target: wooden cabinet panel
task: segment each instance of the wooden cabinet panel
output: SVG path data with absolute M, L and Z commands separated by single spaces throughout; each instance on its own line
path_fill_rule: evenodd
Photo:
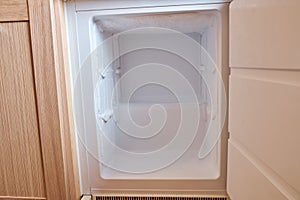
M 28 20 L 28 16 L 27 1 L 25 0 L 1 0 L 0 3 L 0 22 L 11 21 L 21 21 Z
M 57 200 L 64 199 L 69 200 L 80 199 L 77 168 L 77 162 L 75 152 L 75 142 L 73 136 L 72 125 L 69 113 L 72 107 L 67 98 L 71 95 L 66 86 L 65 75 L 67 64 L 66 44 L 64 37 L 64 1 L 60 0 L 0 0 L 0 76 L 0 200 L 7 199 L 40 199 Z
M 29 32 L 29 24 L 26 22 L 16 22 L 14 23 L 0 23 L 0 114 L 0 179 L 0 199 L 5 196 L 20 197 L 39 197 L 39 199 L 45 199 L 44 179 L 39 136 L 39 131 L 36 106 L 35 98 L 33 73 L 31 57 L 31 52 Z
M 28 6 L 30 22 L 30 29 L 33 65 L 35 81 L 38 116 L 43 163 L 44 163 L 44 170 L 46 194 L 48 200 L 73 200 L 80 199 L 79 187 L 77 176 L 78 176 L 76 154 L 72 123 L 72 118 L 69 119 L 72 106 L 68 100 L 70 94 L 66 86 L 65 73 L 68 75 L 67 68 L 68 55 L 66 53 L 66 39 L 64 36 L 65 27 L 64 22 L 64 2 L 61 0 L 28 0 Z

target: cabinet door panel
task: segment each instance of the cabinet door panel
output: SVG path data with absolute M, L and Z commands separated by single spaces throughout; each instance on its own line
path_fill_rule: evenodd
M 231 199 L 300 199 L 300 158 L 298 154 L 300 150 L 299 144 L 300 136 L 300 56 L 300 25 L 298 21 L 300 14 L 300 0 L 268 0 L 264 1 L 256 0 L 234 0 L 230 7 L 230 68 L 229 111 L 229 129 L 230 135 L 229 144 L 227 189 Z
M 299 142 L 300 140 L 300 125 L 299 121 L 300 117 L 300 71 L 287 71 L 243 69 L 236 69 L 232 71 L 230 78 L 230 118 L 229 127 L 230 135 L 230 142 L 238 144 L 235 151 L 239 151 L 241 146 L 245 148 L 244 152 L 249 152 L 251 158 L 260 160 L 262 164 L 267 170 L 259 173 L 262 175 L 271 174 L 268 178 L 271 183 L 276 185 L 279 191 L 288 191 L 285 195 L 300 198 L 300 157 L 296 155 L 300 150 Z M 237 163 L 237 156 L 229 156 L 230 161 Z M 230 168 L 229 176 L 237 176 L 234 172 L 234 170 Z M 252 174 L 245 170 L 245 174 L 249 178 L 253 179 Z M 235 184 L 229 179 L 229 189 L 234 189 L 231 184 Z
M 26 22 L 17 22 L 13 23 L 0 23 L 0 107 L 0 171 L 0 200 L 6 196 L 17 197 L 37 197 L 40 199 L 45 199 L 43 169 L 41 155 L 36 105 L 35 98 L 33 73 L 31 57 L 31 53 L 29 31 L 29 24 Z
M 0 22 L 17 21 L 23 21 L 28 20 L 28 16 L 27 1 L 25 0 L 1 0 L 0 3 Z
M 300 69 L 299 59 L 300 51 L 300 27 L 299 23 L 300 15 L 300 0 L 233 0 L 230 7 L 230 61 L 231 67 L 244 68 L 248 68 L 287 69 Z
M 293 186 L 300 194 L 300 157 L 295 154 L 300 151 L 300 125 L 299 121 L 300 117 L 300 72 L 287 72 L 251 70 L 264 75 L 263 79 L 254 73 L 250 75 L 245 70 L 241 70 L 240 73 L 233 73 L 231 76 L 231 95 L 232 93 L 231 110 L 232 122 L 230 130 L 232 133 L 232 137 L 236 139 L 243 144 L 261 160 L 284 179 L 289 184 Z M 292 80 L 291 74 L 298 74 L 298 80 Z M 280 73 L 281 77 L 275 78 L 270 75 Z
M 272 182 L 268 180 L 258 168 L 256 167 L 257 163 L 252 160 L 250 161 L 248 157 L 240 151 L 238 144 L 237 146 L 233 141 L 229 141 L 228 148 L 230 162 L 228 164 L 228 173 L 233 175 L 228 176 L 228 180 L 229 184 L 228 191 L 232 200 L 249 200 L 260 199 L 285 200 L 286 198 L 272 183 Z

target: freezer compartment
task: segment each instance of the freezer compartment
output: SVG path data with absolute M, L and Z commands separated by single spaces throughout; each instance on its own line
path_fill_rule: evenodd
M 100 174 L 103 179 L 216 179 L 220 176 L 220 150 L 218 142 L 202 156 L 199 151 L 210 140 L 208 127 L 212 118 L 217 118 L 214 108 L 218 107 L 219 89 L 218 73 L 216 73 L 216 67 L 218 51 L 218 31 L 219 15 L 212 11 L 197 12 L 158 13 L 94 16 L 92 20 L 92 28 L 91 46 L 96 55 L 92 61 L 97 67 L 96 73 L 100 74 L 95 86 L 95 104 L 96 119 L 98 127 L 97 140 L 98 153 L 100 162 Z M 194 109 L 198 109 L 198 119 L 196 131 L 193 125 L 197 116 L 192 114 L 184 117 L 187 123 L 191 122 L 191 127 L 185 129 L 186 136 L 179 137 L 178 131 L 181 124 L 183 108 L 193 114 Z M 176 51 L 172 52 L 175 43 L 180 41 L 183 36 L 188 43 L 183 42 L 179 49 L 186 51 L 181 54 Z M 199 48 L 187 52 L 189 45 L 194 42 Z M 166 51 L 165 46 L 157 48 L 160 44 L 165 44 L 172 51 Z M 182 141 L 182 145 L 176 142 L 176 138 Z M 185 89 L 188 84 L 189 89 Z
M 223 124 L 221 111 L 226 110 L 226 97 L 221 92 L 223 87 L 219 75 L 227 81 L 227 14 L 228 4 L 187 5 L 183 2 L 176 2 L 176 6 L 159 6 L 117 9 L 105 9 L 93 7 L 94 10 L 75 10 L 79 7 L 74 7 L 68 24 L 70 28 L 69 32 L 72 69 L 72 84 L 74 88 L 73 94 L 77 148 L 79 164 L 81 192 L 95 194 L 105 191 L 150 191 L 155 193 L 157 191 L 200 194 L 207 194 L 214 190 L 223 191 L 225 187 L 226 173 L 226 123 L 220 140 L 219 136 Z M 173 81 L 171 87 L 152 83 L 142 84 L 134 90 L 135 84 L 150 80 Z M 178 129 L 181 120 L 185 118 L 186 128 L 178 138 Z M 147 157 L 152 152 L 157 152 L 164 148 L 168 149 L 157 156 Z M 198 126 L 192 132 L 188 123 L 194 122 Z M 133 121 L 138 129 L 125 127 Z M 194 95 L 184 88 L 188 84 Z M 135 156 L 129 157 L 124 152 L 134 153 Z M 185 109 L 189 116 L 181 117 Z M 148 129 L 153 123 L 160 126 Z M 170 145 L 175 138 L 176 144 Z M 194 121 L 199 115 L 199 122 Z M 174 83 L 177 77 L 181 80 Z

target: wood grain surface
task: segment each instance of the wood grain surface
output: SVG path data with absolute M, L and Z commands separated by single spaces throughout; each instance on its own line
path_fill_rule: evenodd
M 46 193 L 47 199 L 52 200 L 62 199 L 67 200 L 80 199 L 78 187 L 78 183 L 75 157 L 72 149 L 73 145 L 72 136 L 74 134 L 71 129 L 69 117 L 69 107 L 66 88 L 65 77 L 65 71 L 66 65 L 63 48 L 64 39 L 62 34 L 63 22 L 63 2 L 59 0 L 28 0 L 31 38 L 34 72 L 36 88 L 37 103 L 40 129 L 40 133 L 42 152 L 44 167 Z
M 34 87 L 34 80 L 33 76 L 31 54 L 28 22 L 17 22 L 15 23 L 0 23 L 0 42 L 0 114 L 0 169 L 0 196 L 45 197 L 43 169 L 41 155 L 37 114 Z
M 27 1 L 25 0 L 0 0 L 0 22 L 15 21 L 21 21 L 28 20 L 28 16 Z

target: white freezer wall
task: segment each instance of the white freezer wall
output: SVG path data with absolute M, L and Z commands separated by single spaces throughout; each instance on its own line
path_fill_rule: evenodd
M 206 4 L 210 4 L 215 3 L 213 4 L 222 3 L 228 3 L 232 1 L 233 0 L 161 0 L 153 2 L 154 1 L 148 0 L 138 0 L 140 1 L 134 0 L 108 0 L 110 1 L 102 0 L 77 0 L 76 3 L 76 10 L 79 11 L 89 11 L 103 9 L 129 8 L 144 7 L 162 6 L 183 5 L 191 5 L 198 4 L 196 5 Z
M 300 71 L 300 0 L 234 0 L 230 6 L 230 67 L 231 73 L 230 78 L 229 133 L 230 131 L 227 189 L 232 200 L 241 199 L 245 200 L 256 199 L 300 199 L 300 144 Z
M 225 172 L 226 152 L 223 150 L 227 148 L 226 147 L 225 140 L 227 136 L 226 129 L 227 131 L 226 125 L 224 128 L 224 132 L 222 135 L 222 161 L 221 177 L 217 180 L 201 181 L 197 182 L 191 181 L 181 181 L 180 184 L 175 181 L 170 181 L 167 187 L 162 181 L 157 181 L 147 182 L 144 187 L 151 188 L 167 188 L 165 189 L 171 188 L 181 190 L 189 190 L 187 189 L 193 190 L 201 188 L 204 191 L 208 191 L 217 190 L 211 193 L 219 192 L 223 194 L 225 185 L 224 180 L 225 182 Z M 222 6 L 221 4 L 219 5 L 214 5 L 226 16 L 222 20 L 222 38 L 225 40 L 222 43 L 222 51 L 227 48 L 227 5 Z M 225 67 L 222 69 L 225 81 L 226 80 L 227 68 L 227 50 L 224 54 L 221 60 L 220 64 Z M 122 186 L 121 181 L 117 181 L 111 182 L 105 180 L 101 180 L 100 186 L 103 186 L 104 188 L 109 185 L 111 187 L 117 186 L 118 188 L 121 184 Z M 76 47 L 70 50 L 74 53 L 73 56 L 81 57 L 80 62 L 84 60 L 85 56 Z M 138 181 L 128 183 L 128 188 L 136 188 Z M 91 162 L 93 166 L 97 166 L 97 165 L 92 158 L 87 158 L 91 160 L 86 162 Z M 86 186 L 82 191 L 89 191 L 90 188 L 87 188 L 89 184 L 81 183 Z M 213 7 L 212 3 L 211 5 L 205 6 L 204 4 L 203 8 L 207 9 Z M 100 178 L 99 174 L 96 174 L 96 177 L 91 175 L 90 179 L 97 179 L 98 175 Z M 81 177 L 85 177 L 90 175 L 86 175 L 82 172 Z M 195 8 L 193 5 L 187 8 Z M 83 42 L 87 47 L 87 43 Z M 75 63 L 75 67 L 79 63 Z M 92 180 L 85 180 L 88 181 L 94 181 Z M 100 179 L 98 178 L 97 182 Z
M 178 33 L 165 33 L 162 35 L 155 35 L 147 33 L 139 33 L 115 35 L 119 32 L 141 27 L 156 27 L 171 28 L 184 33 L 200 44 L 204 41 L 204 45 L 209 51 L 211 57 L 215 58 L 220 45 L 218 40 L 220 32 L 218 27 L 220 16 L 218 12 L 208 11 L 187 12 L 142 14 L 112 15 L 103 16 L 99 15 L 92 16 L 97 27 L 92 33 L 97 40 L 90 39 L 91 46 L 98 42 L 99 44 L 107 37 L 106 32 L 116 37 L 107 48 L 103 54 L 110 57 L 114 54 L 118 55 L 121 52 L 125 52 L 132 43 L 138 43 L 150 37 L 159 44 L 165 42 L 167 37 L 170 41 L 178 39 Z M 98 97 L 95 102 L 95 106 L 102 117 L 110 110 L 108 100 L 105 98 L 111 96 L 112 90 L 104 87 L 110 86 L 113 82 L 107 79 L 113 74 L 114 78 L 121 77 L 134 67 L 152 62 L 170 66 L 184 76 L 195 90 L 201 109 L 201 116 L 210 117 L 210 113 L 211 107 L 206 84 L 213 84 L 214 91 L 217 91 L 218 83 L 215 77 L 206 78 L 207 83 L 205 83 L 200 74 L 205 73 L 211 66 L 211 61 L 208 61 L 207 56 L 200 54 L 205 50 L 194 51 L 189 54 L 189 59 L 193 59 L 198 68 L 200 68 L 200 73 L 190 64 L 172 53 L 155 49 L 144 49 L 121 55 L 106 71 L 111 73 L 104 73 L 106 78 L 102 80 L 99 89 L 95 89 L 98 93 Z M 163 129 L 157 137 L 153 138 L 146 143 L 142 140 L 137 140 L 127 136 L 117 126 L 106 133 L 100 133 L 111 139 L 124 149 L 144 152 L 157 146 L 163 146 L 169 142 L 177 128 L 174 124 L 179 124 L 177 115 L 180 113 L 175 96 L 168 90 L 163 87 L 151 84 L 144 86 L 135 91 L 131 97 L 131 91 L 127 89 L 131 84 L 133 77 L 129 79 L 121 79 L 120 86 L 118 93 L 118 101 L 122 104 L 124 99 L 130 98 L 131 115 L 137 115 L 139 120 L 143 124 L 147 123 L 148 116 L 147 107 L 154 103 L 163 104 L 170 116 L 167 121 Z M 207 159 L 198 159 L 197 155 L 207 127 L 207 121 L 201 121 L 197 136 L 194 143 L 200 146 L 192 145 L 189 151 L 171 166 L 150 174 L 134 175 L 119 172 L 101 165 L 101 176 L 104 178 L 155 179 L 216 179 L 219 175 L 219 165 L 218 148 L 214 148 L 214 150 Z M 116 162 L 120 157 L 119 153 L 102 148 L 98 155 L 108 156 L 111 162 Z M 120 108 L 125 106 L 117 105 L 120 115 L 115 123 L 127 118 L 126 114 L 122 119 L 122 113 L 127 113 L 125 109 Z M 100 126 L 105 129 L 109 127 L 111 123 L 105 123 Z M 115 75 L 114 68 L 118 68 L 119 74 Z M 97 63 L 103 62 L 102 67 L 106 64 L 101 60 L 105 57 L 102 57 Z M 99 147 L 104 146 L 99 138 Z M 214 96 L 214 98 L 218 98 L 216 94 L 209 94 Z M 167 79 L 172 78 L 165 75 Z M 192 20 L 192 23 L 185 23 Z M 195 160 L 190 158 L 195 156 Z M 182 95 L 188 95 L 183 92 Z M 217 76 L 216 72 L 213 76 Z

